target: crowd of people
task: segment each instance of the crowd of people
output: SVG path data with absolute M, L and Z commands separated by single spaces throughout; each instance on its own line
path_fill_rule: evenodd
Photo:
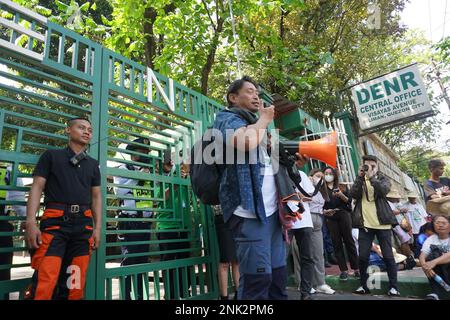
M 308 176 L 301 171 L 307 161 L 306 157 L 296 153 L 296 164 L 301 180 L 300 187 L 294 183 L 293 187 L 301 199 L 301 219 L 292 218 L 285 200 L 273 197 L 280 185 L 279 179 L 273 179 L 276 174 L 266 168 L 271 161 L 264 161 L 265 170 L 258 174 L 259 167 L 247 162 L 239 165 L 227 163 L 222 172 L 219 196 L 225 222 L 233 236 L 240 273 L 238 288 L 238 299 L 286 299 L 286 251 L 294 256 L 294 268 L 302 300 L 311 300 L 315 292 L 334 294 L 334 290 L 325 283 L 325 272 L 331 260 L 339 265 L 340 273 L 339 280 L 346 281 L 349 277 L 349 264 L 352 271 L 350 275 L 359 278 L 360 286 L 353 292 L 359 294 L 370 294 L 368 269 L 371 265 L 387 272 L 389 281 L 388 296 L 400 296 L 397 281 L 397 272 L 420 265 L 429 278 L 433 293 L 430 298 L 445 298 L 444 292 L 433 277 L 437 271 L 444 282 L 449 283 L 448 275 L 450 247 L 446 245 L 448 241 L 448 214 L 435 214 L 431 223 L 431 217 L 419 200 L 420 196 L 413 190 L 409 190 L 403 203 L 399 191 L 392 187 L 390 180 L 378 170 L 378 159 L 372 155 L 364 156 L 356 179 L 350 188 L 340 180 L 338 171 L 334 168 L 313 169 Z M 227 94 L 229 109 L 240 108 L 246 113 L 259 113 L 259 118 L 247 122 L 248 117 L 226 110 L 218 113 L 214 126 L 225 135 L 225 130 L 232 130 L 233 134 L 225 137 L 224 144 L 237 152 L 250 152 L 254 149 L 265 154 L 271 150 L 265 150 L 264 134 L 254 133 L 267 128 L 274 116 L 274 106 L 263 108 L 258 96 L 258 86 L 252 79 L 245 77 L 231 84 Z M 431 160 L 429 166 L 431 177 L 425 184 L 426 200 L 449 195 L 449 179 L 441 177 L 445 163 L 441 160 Z M 438 243 L 441 256 L 437 258 L 430 254 L 430 246 Z M 287 250 L 282 249 L 282 238 L 290 243 Z M 283 236 L 283 229 L 289 229 L 288 236 Z M 332 239 L 331 251 L 328 236 Z
M 399 296 L 396 272 L 420 265 L 430 281 L 430 299 L 443 299 L 449 297 L 444 285 L 450 283 L 450 225 L 448 215 L 426 211 L 415 190 L 408 190 L 405 202 L 386 176 L 379 170 L 378 159 L 372 155 L 363 156 L 356 180 L 350 185 L 342 183 L 338 170 L 332 167 L 316 168 L 305 174 L 308 157 L 297 153 L 290 164 L 280 162 L 282 170 L 275 172 L 276 159 L 266 130 L 274 118 L 274 106 L 264 107 L 259 95 L 258 84 L 248 77 L 244 77 L 230 84 L 227 94 L 229 108 L 217 114 L 213 127 L 225 137 L 222 142 L 226 151 L 241 155 L 242 163 L 219 164 L 219 205 L 213 206 L 214 218 L 219 247 L 219 291 L 221 299 L 228 299 L 228 274 L 230 270 L 236 290 L 233 298 L 241 300 L 287 299 L 287 253 L 292 254 L 295 273 L 302 301 L 314 299 L 314 293 L 334 294 L 335 290 L 326 283 L 326 270 L 333 264 L 339 265 L 339 280 L 345 281 L 352 277 L 359 279 L 360 285 L 354 292 L 358 294 L 370 294 L 368 267 L 375 266 L 389 275 L 389 296 Z M 83 299 L 87 268 L 92 251 L 100 246 L 102 203 L 98 162 L 83 153 L 93 134 L 89 120 L 76 118 L 69 121 L 66 132 L 70 138 L 68 148 L 46 151 L 40 158 L 33 174 L 34 179 L 27 205 L 26 239 L 31 252 L 34 275 L 29 297 L 36 299 Z M 151 187 L 149 179 L 114 177 L 114 193 L 120 200 L 119 230 L 144 230 L 121 234 L 123 259 L 120 265 L 125 266 L 148 262 L 151 223 L 149 219 L 157 212 L 157 225 L 162 261 L 189 258 L 189 243 L 187 234 L 180 228 L 180 221 L 162 208 L 173 199 L 168 194 L 176 194 L 175 200 L 184 208 L 192 205 L 175 190 Z M 449 195 L 450 179 L 442 177 L 445 164 L 441 159 L 429 162 L 430 178 L 425 183 L 426 202 L 433 202 Z M 149 141 L 142 137 L 128 143 L 126 150 L 130 151 L 132 163 L 124 163 L 119 169 L 137 172 L 149 173 L 151 169 L 141 164 L 148 162 Z M 174 269 L 163 276 L 169 287 L 165 299 L 178 299 L 189 286 L 181 280 L 176 284 Z M 76 288 L 69 288 L 64 270 L 71 264 L 81 269 L 81 284 Z M 45 210 L 38 229 L 35 219 L 43 192 L 45 197 Z M 154 169 L 168 176 L 173 175 L 173 162 L 169 161 Z M 143 299 L 142 278 L 138 277 L 133 299 Z M 131 277 L 126 277 L 124 298 L 131 299 L 132 291 Z M 282 174 L 292 165 L 299 180 L 288 179 Z M 279 190 L 287 185 L 293 195 L 284 198 Z M 11 263 L 11 255 L 1 254 L 2 263 Z M 256 151 L 258 161 L 254 163 L 248 155 Z M 155 203 L 152 198 L 166 199 Z M 2 223 L 3 231 L 10 226 Z M 185 168 L 181 177 L 188 176 Z

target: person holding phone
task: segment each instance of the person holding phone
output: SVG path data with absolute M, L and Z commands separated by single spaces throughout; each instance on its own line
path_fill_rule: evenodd
M 360 166 L 358 176 L 349 193 L 356 202 L 352 215 L 352 223 L 354 228 L 359 228 L 359 264 L 361 271 L 360 287 L 354 292 L 360 294 L 370 294 L 367 283 L 369 276 L 367 271 L 372 243 L 376 235 L 382 252 L 384 262 L 386 266 L 389 280 L 388 296 L 399 296 L 400 294 L 397 289 L 397 267 L 392 250 L 392 227 L 398 224 L 387 199 L 387 195 L 391 188 L 391 184 L 388 178 L 378 171 L 378 165 L 377 158 L 372 155 L 366 155 L 362 158 L 364 164 Z
M 341 191 L 339 188 L 339 180 L 337 171 L 331 167 L 326 167 L 324 170 L 324 176 L 328 198 L 325 202 L 323 213 L 326 218 L 326 223 L 330 233 L 338 262 L 339 268 L 341 272 L 339 280 L 344 281 L 348 280 L 348 271 L 347 262 L 345 257 L 343 244 L 344 242 L 349 259 L 350 265 L 353 270 L 355 277 L 359 277 L 359 271 L 358 258 L 356 246 L 352 236 L 351 209 L 351 200 L 347 190 Z

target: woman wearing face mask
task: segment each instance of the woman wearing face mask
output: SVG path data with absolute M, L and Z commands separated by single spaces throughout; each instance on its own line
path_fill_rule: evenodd
M 329 198 L 326 189 L 325 182 L 322 180 L 319 192 L 314 196 L 309 204 L 310 208 L 313 225 L 312 242 L 313 247 L 312 251 L 313 253 L 312 258 L 314 262 L 314 275 L 312 281 L 313 287 L 317 293 L 334 294 L 336 291 L 326 284 L 325 278 L 324 254 L 322 229 L 323 219 L 322 217 L 325 200 L 329 200 Z M 314 169 L 310 171 L 309 176 L 315 187 L 320 183 L 320 180 L 323 179 L 323 174 L 320 169 Z
M 319 192 L 312 197 L 304 197 L 302 198 L 305 211 L 302 214 L 302 218 L 299 222 L 297 219 L 291 230 L 296 240 L 291 242 L 291 247 L 293 258 L 295 276 L 298 282 L 302 300 L 308 300 L 313 299 L 312 294 L 316 293 L 333 294 L 336 292 L 325 283 L 325 272 L 323 251 L 322 224 L 322 216 L 323 206 L 325 201 L 323 195 L 327 197 L 323 182 Z M 302 177 L 301 186 L 306 192 L 312 195 L 323 174 L 319 169 L 314 169 L 309 177 L 299 169 L 299 173 Z M 297 168 L 301 168 L 300 164 Z
M 350 266 L 354 271 L 354 277 L 359 277 L 358 257 L 356 247 L 352 235 L 351 208 L 351 200 L 349 199 L 348 190 L 340 191 L 338 177 L 336 170 L 330 167 L 326 167 L 323 172 L 326 185 L 326 188 L 328 199 L 325 203 L 323 212 L 326 218 L 327 226 L 330 232 L 336 256 L 341 273 L 340 276 L 340 280 L 344 281 L 348 280 L 348 268 L 344 253 L 343 242 L 345 245 L 350 262 Z

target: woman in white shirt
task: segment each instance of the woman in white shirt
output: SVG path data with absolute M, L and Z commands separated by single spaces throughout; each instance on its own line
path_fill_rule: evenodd
M 294 266 L 297 266 L 296 270 L 300 269 L 300 274 L 297 275 L 300 286 L 299 287 L 301 295 L 301 300 L 313 300 L 312 293 L 314 292 L 312 289 L 312 282 L 314 271 L 314 263 L 312 258 L 313 252 L 312 240 L 313 226 L 309 205 L 311 198 L 305 196 L 299 193 L 302 198 L 302 203 L 305 211 L 302 214 L 302 218 L 297 220 L 293 223 L 291 231 L 294 236 L 297 245 L 298 253 L 294 251 L 297 249 L 293 246 Z M 301 181 L 300 185 L 306 192 L 310 194 L 314 192 L 314 187 L 306 174 L 299 170 L 299 173 L 301 177 Z
M 418 196 L 414 191 L 411 191 L 407 194 L 408 200 L 402 207 L 402 208 L 407 210 L 406 217 L 412 228 L 412 232 L 414 240 L 413 245 L 413 250 L 416 257 L 420 256 L 420 253 L 417 247 L 417 239 L 419 235 L 421 227 L 427 223 L 428 214 L 423 207 L 417 200 Z
M 317 293 L 334 294 L 336 291 L 326 284 L 325 278 L 324 254 L 322 229 L 323 219 L 323 207 L 326 199 L 328 199 L 328 195 L 325 188 L 325 182 L 322 182 L 322 186 L 320 188 L 318 193 L 314 196 L 309 204 L 313 225 L 312 242 L 311 240 L 312 248 L 312 257 L 314 264 L 314 270 L 312 282 L 312 286 Z M 309 176 L 315 188 L 319 182 L 323 177 L 323 172 L 319 169 L 314 169 L 310 171 Z
M 419 259 L 419 260 L 423 270 L 429 280 L 431 288 L 433 293 L 427 296 L 428 299 L 438 300 L 441 299 L 450 300 L 450 292 L 447 292 L 436 280 L 435 276 L 437 275 L 441 277 L 444 282 L 448 285 L 450 284 L 450 224 L 449 217 L 442 215 L 435 215 L 432 222 L 434 235 L 429 236 L 423 245 Z

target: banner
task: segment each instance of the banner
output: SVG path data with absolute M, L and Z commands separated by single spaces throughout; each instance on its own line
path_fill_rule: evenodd
M 410 122 L 432 115 L 432 109 L 422 80 L 417 65 L 414 64 L 385 75 L 375 78 L 352 87 L 352 95 L 356 108 L 360 129 L 363 131 L 375 131 L 376 128 L 385 129 L 392 125 L 404 124 Z

